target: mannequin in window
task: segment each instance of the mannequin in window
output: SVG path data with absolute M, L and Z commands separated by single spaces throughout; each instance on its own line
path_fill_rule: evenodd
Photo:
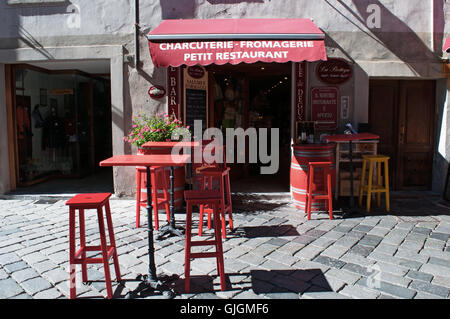
M 43 139 L 43 149 L 49 148 L 54 150 L 63 148 L 65 135 L 64 134 L 64 126 L 62 122 L 57 115 L 57 111 L 55 107 L 52 107 L 49 117 L 47 117 L 44 124 Z
M 33 118 L 35 122 L 35 128 L 42 128 L 44 125 L 44 119 L 43 119 L 39 109 L 40 107 L 40 105 L 38 104 L 36 104 L 33 110 L 32 115 Z

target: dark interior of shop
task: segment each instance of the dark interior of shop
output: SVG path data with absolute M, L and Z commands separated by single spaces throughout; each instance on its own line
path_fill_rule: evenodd
M 212 75 L 214 86 L 214 101 L 213 106 L 214 126 L 224 129 L 241 127 L 245 130 L 254 127 L 258 132 L 260 128 L 268 128 L 268 154 L 272 154 L 270 149 L 271 141 L 271 129 L 279 128 L 279 167 L 276 174 L 265 175 L 261 174 L 261 166 L 269 165 L 260 161 L 258 155 L 258 163 L 237 163 L 229 164 L 231 170 L 232 188 L 234 192 L 284 192 L 289 191 L 289 166 L 291 134 L 290 130 L 291 80 L 291 69 L 290 64 L 269 63 L 262 63 L 248 64 L 242 63 L 238 65 L 211 66 L 207 68 Z
M 97 190 L 101 189 L 108 191 L 112 191 L 112 176 L 110 170 L 98 167 L 97 163 L 102 159 L 112 155 L 110 83 L 108 75 L 96 76 L 77 70 L 50 70 L 30 65 L 17 65 L 15 69 L 15 108 L 17 131 L 17 187 L 12 194 L 43 194 L 75 193 L 80 191 L 81 185 L 91 185 L 87 187 Z

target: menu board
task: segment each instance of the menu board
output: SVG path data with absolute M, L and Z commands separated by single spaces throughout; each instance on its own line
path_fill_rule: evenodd
M 315 87 L 311 89 L 311 120 L 316 122 L 317 128 L 322 129 L 337 129 L 337 111 L 339 92 L 336 87 Z
M 206 129 L 207 119 L 207 91 L 205 90 L 190 89 L 186 89 L 185 96 L 186 109 L 185 116 L 185 124 L 193 129 L 194 120 L 202 120 L 202 131 Z
M 192 66 L 184 69 L 183 75 L 184 77 L 184 122 L 186 126 L 190 126 L 191 132 L 194 133 L 194 120 L 202 120 L 202 132 L 207 128 L 208 114 L 208 75 L 206 69 L 201 66 Z

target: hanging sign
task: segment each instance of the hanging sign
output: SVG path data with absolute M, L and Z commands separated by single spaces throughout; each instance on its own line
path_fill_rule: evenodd
M 321 129 L 333 130 L 337 128 L 337 112 L 338 100 L 339 92 L 337 88 L 333 87 L 315 87 L 311 89 L 311 119 L 316 122 L 316 128 Z
M 353 73 L 352 66 L 346 61 L 342 59 L 335 58 L 331 58 L 326 61 L 323 61 L 318 64 L 316 68 L 316 75 L 319 80 L 324 83 L 336 85 L 338 84 L 342 84 L 346 82 L 351 78 Z
M 149 96 L 154 99 L 158 99 L 163 97 L 164 95 L 165 97 L 165 89 L 161 86 L 152 86 L 148 91 Z

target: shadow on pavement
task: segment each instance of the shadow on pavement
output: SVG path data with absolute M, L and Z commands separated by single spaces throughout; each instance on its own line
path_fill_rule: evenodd
M 326 278 L 320 269 L 293 269 L 289 270 L 252 270 L 248 273 L 226 273 L 227 290 L 223 293 L 237 291 L 254 293 L 258 295 L 267 294 L 301 294 L 313 287 L 315 292 L 333 292 Z M 220 291 L 220 284 L 217 275 L 201 275 L 191 276 L 190 283 L 190 294 L 207 294 L 203 297 L 210 298 L 219 298 L 214 294 Z M 184 279 L 180 278 L 176 284 L 176 289 L 180 294 L 184 294 Z M 314 280 L 314 285 L 308 282 Z

